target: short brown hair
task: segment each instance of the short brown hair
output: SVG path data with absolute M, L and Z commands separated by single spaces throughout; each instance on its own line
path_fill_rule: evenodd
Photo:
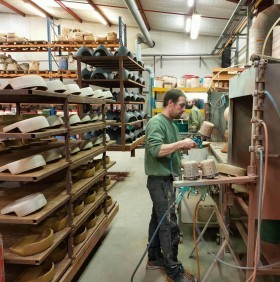
M 169 100 L 172 100 L 172 102 L 177 103 L 179 99 L 179 97 L 185 97 L 186 99 L 186 96 L 184 92 L 182 90 L 173 88 L 173 89 L 168 90 L 165 95 L 164 98 L 163 103 L 163 107 L 166 107 L 168 103 Z

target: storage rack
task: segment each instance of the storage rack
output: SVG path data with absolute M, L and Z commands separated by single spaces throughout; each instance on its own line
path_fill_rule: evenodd
M 115 162 L 105 163 L 106 151 L 111 142 L 105 143 L 105 133 L 106 123 L 104 119 L 100 122 L 75 126 L 69 126 L 69 113 L 68 108 L 70 103 L 81 104 L 97 104 L 101 106 L 104 113 L 105 103 L 104 99 L 98 99 L 33 90 L 0 90 L 0 103 L 15 102 L 19 111 L 21 103 L 41 103 L 62 104 L 64 111 L 64 128 L 46 129 L 41 131 L 28 133 L 8 133 L 0 132 L 0 138 L 5 139 L 9 138 L 34 140 L 39 138 L 63 135 L 65 140 L 52 142 L 46 145 L 36 146 L 23 150 L 6 154 L 2 152 L 0 165 L 32 155 L 65 145 L 65 158 L 53 163 L 49 163 L 41 169 L 15 175 L 5 172 L 0 173 L 0 189 L 6 191 L 0 202 L 1 208 L 13 201 L 24 196 L 38 191 L 43 192 L 47 200 L 47 205 L 39 211 L 24 217 L 18 217 L 14 215 L 0 215 L 0 224 L 1 232 L 4 238 L 4 257 L 7 271 L 12 270 L 6 274 L 8 280 L 15 275 L 27 265 L 40 265 L 62 240 L 68 239 L 68 252 L 65 258 L 55 265 L 55 278 L 51 281 L 70 281 L 105 231 L 117 213 L 119 208 L 116 202 L 107 208 L 105 204 L 107 192 L 113 184 L 106 188 L 105 182 L 107 171 Z M 51 247 L 36 255 L 23 257 L 10 253 L 9 247 L 14 239 L 13 226 L 20 230 L 35 226 L 54 213 L 63 206 L 67 208 L 68 222 L 67 227 L 56 233 Z M 70 136 L 83 133 L 95 129 L 103 129 L 103 143 L 86 151 L 82 151 L 75 155 L 70 155 Z M 85 206 L 85 210 L 79 216 L 73 217 L 73 202 L 99 181 L 102 181 L 103 187 L 94 202 Z M 94 176 L 76 181 L 72 177 L 72 170 L 82 164 L 86 164 L 95 157 L 102 155 L 103 164 L 102 168 L 96 172 Z M 73 244 L 73 236 L 77 229 L 101 206 L 104 207 L 104 212 L 100 216 L 94 228 L 89 229 L 85 241 L 75 246 Z M 66 175 L 65 179 L 55 180 L 59 174 Z
M 96 48 L 98 45 L 98 43 L 94 41 L 69 42 L 63 41 L 53 41 L 49 43 L 43 40 L 36 40 L 38 41 L 15 42 L 14 44 L 0 43 L 0 52 L 22 52 L 20 53 L 29 52 L 48 52 L 49 48 L 53 52 L 76 52 L 81 46 L 85 45 L 89 48 Z M 56 71 L 43 70 L 38 72 L 18 71 L 0 71 L 0 78 L 11 78 L 28 74 L 37 74 L 45 78 L 62 78 L 71 79 L 77 78 L 77 72 L 68 70 L 64 72 L 60 70 Z M 106 48 L 113 50 L 119 47 L 119 44 L 105 44 Z
M 114 151 L 131 151 L 131 156 L 135 156 L 135 148 L 143 142 L 146 136 L 142 136 L 132 143 L 127 145 L 125 142 L 125 131 L 126 125 L 132 125 L 136 123 L 144 122 L 146 119 L 139 121 L 128 123 L 125 122 L 125 111 L 127 105 L 140 105 L 140 108 L 145 102 L 128 102 L 124 101 L 124 94 L 125 88 L 139 88 L 142 90 L 144 86 L 139 83 L 129 79 L 124 81 L 123 68 L 124 68 L 130 71 L 137 71 L 141 73 L 146 70 L 139 64 L 129 57 L 127 56 L 110 56 L 92 57 L 85 56 L 81 57 L 76 57 L 77 63 L 78 78 L 77 82 L 80 87 L 84 87 L 86 86 L 93 85 L 106 88 L 110 88 L 111 92 L 113 88 L 119 88 L 121 96 L 120 102 L 112 101 L 107 101 L 107 103 L 114 104 L 119 104 L 121 108 L 121 122 L 112 124 L 113 125 L 121 125 L 121 144 L 115 144 L 109 147 L 109 150 Z M 81 73 L 81 64 L 84 63 L 96 67 L 102 67 L 109 70 L 119 72 L 119 79 L 83 79 Z
M 212 71 L 212 75 L 213 79 L 211 87 L 211 89 L 217 92 L 228 92 L 229 90 L 229 80 L 236 75 L 244 71 L 244 68 L 213 68 Z M 220 87 L 221 86 L 216 87 L 215 84 L 216 83 L 220 83 L 224 84 Z M 225 86 L 225 82 L 226 84 L 228 86 Z

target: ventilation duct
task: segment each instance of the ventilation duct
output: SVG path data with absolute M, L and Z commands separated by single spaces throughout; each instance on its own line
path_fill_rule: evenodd
M 275 22 L 280 16 L 280 4 L 275 4 L 270 7 L 258 14 L 258 15 L 252 25 L 250 30 L 249 37 L 249 53 L 250 59 L 253 54 L 260 55 L 261 55 L 266 37 L 269 31 Z M 264 55 L 271 56 L 272 52 L 272 36 L 270 36 L 270 37 L 267 41 L 264 52 Z
M 136 22 L 143 35 L 145 39 L 145 41 L 144 43 L 148 45 L 152 49 L 155 45 L 154 41 L 153 41 L 149 32 L 144 22 L 136 4 L 134 0 L 125 0 L 125 2 L 132 15 Z

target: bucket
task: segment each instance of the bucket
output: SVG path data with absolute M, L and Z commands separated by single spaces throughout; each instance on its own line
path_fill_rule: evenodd
M 66 57 L 61 57 L 59 60 L 59 69 L 62 70 L 68 70 L 68 58 Z
M 159 109 L 163 108 L 163 102 L 161 101 L 157 101 L 155 102 L 155 106 L 158 110 Z
M 186 84 L 186 79 L 187 78 L 181 77 L 177 79 L 177 87 L 180 88 L 184 88 Z
M 173 120 L 173 122 L 177 127 L 179 131 L 179 133 L 187 133 L 188 131 L 188 122 L 185 120 Z

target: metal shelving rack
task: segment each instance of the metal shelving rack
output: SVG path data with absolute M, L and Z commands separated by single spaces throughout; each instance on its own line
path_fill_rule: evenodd
M 146 136 L 142 136 L 132 143 L 127 145 L 125 142 L 125 129 L 126 125 L 130 125 L 134 123 L 125 123 L 125 115 L 126 105 L 133 104 L 143 105 L 143 102 L 124 102 L 124 88 L 140 88 L 141 92 L 144 86 L 141 84 L 132 80 L 124 80 L 123 72 L 123 68 L 124 68 L 130 71 L 137 71 L 141 72 L 146 70 L 142 66 L 129 57 L 127 56 L 115 56 L 89 57 L 86 56 L 82 57 L 76 57 L 77 60 L 78 78 L 77 82 L 80 87 L 84 87 L 90 85 L 88 84 L 95 85 L 100 87 L 109 88 L 112 92 L 112 88 L 119 88 L 121 95 L 120 102 L 108 101 L 109 104 L 119 104 L 121 108 L 121 123 L 114 123 L 113 125 L 121 125 L 121 144 L 119 145 L 115 144 L 107 148 L 112 151 L 131 151 L 131 156 L 135 156 L 135 151 L 136 147 L 140 145 L 144 140 Z M 81 75 L 81 63 L 85 63 L 97 67 L 103 67 L 109 70 L 115 71 L 119 71 L 119 79 L 83 79 Z M 137 121 L 137 123 L 146 121 L 145 120 Z

